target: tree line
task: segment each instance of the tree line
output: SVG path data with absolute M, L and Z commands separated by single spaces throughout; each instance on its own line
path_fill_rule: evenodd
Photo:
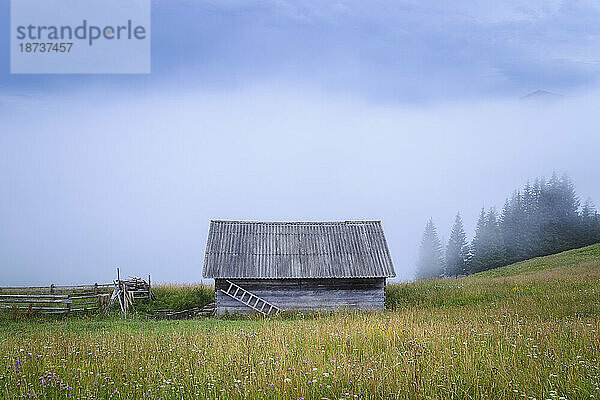
M 538 177 L 533 184 L 528 183 L 521 189 L 516 191 L 506 200 L 500 213 L 493 207 L 480 212 L 473 239 L 468 243 L 460 213 L 457 213 L 447 244 L 444 246 L 439 238 L 435 225 L 431 219 L 427 222 L 421 243 L 417 265 L 417 279 L 447 276 L 467 275 L 531 258 L 555 253 L 600 242 L 600 215 L 596 210 L 592 202 L 588 200 L 581 205 L 573 183 L 567 175 L 559 177 L 554 173 L 550 180 Z

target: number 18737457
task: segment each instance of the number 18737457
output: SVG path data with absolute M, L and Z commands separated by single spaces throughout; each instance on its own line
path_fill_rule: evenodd
M 26 43 L 20 43 L 19 46 L 20 52 L 25 53 L 37 53 L 35 52 L 44 53 L 69 53 L 74 43 L 64 43 L 42 42 L 28 42 Z

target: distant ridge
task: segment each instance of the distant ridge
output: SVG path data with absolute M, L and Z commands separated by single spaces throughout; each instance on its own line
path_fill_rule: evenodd
M 539 89 L 537 90 L 532 92 L 525 95 L 520 98 L 522 100 L 557 100 L 562 99 L 565 97 L 563 95 L 544 90 Z

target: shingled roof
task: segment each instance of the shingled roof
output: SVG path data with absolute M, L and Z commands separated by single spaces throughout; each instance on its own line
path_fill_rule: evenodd
M 378 278 L 395 276 L 393 265 L 380 221 L 312 222 L 259 222 L 237 221 L 211 221 L 207 243 L 203 274 L 207 278 L 259 278 L 270 279 L 293 278 Z

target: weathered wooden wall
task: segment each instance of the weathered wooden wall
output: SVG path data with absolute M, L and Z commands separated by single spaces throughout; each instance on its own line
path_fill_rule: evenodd
M 343 310 L 353 309 L 370 310 L 384 310 L 385 278 L 371 278 L 337 279 L 232 279 L 230 281 L 236 284 L 269 302 L 287 311 L 300 310 L 306 311 Z M 219 316 L 225 313 L 236 314 L 248 314 L 254 312 L 245 305 L 223 293 L 220 289 L 227 290 L 229 285 L 224 279 L 215 279 L 216 299 L 216 312 Z

